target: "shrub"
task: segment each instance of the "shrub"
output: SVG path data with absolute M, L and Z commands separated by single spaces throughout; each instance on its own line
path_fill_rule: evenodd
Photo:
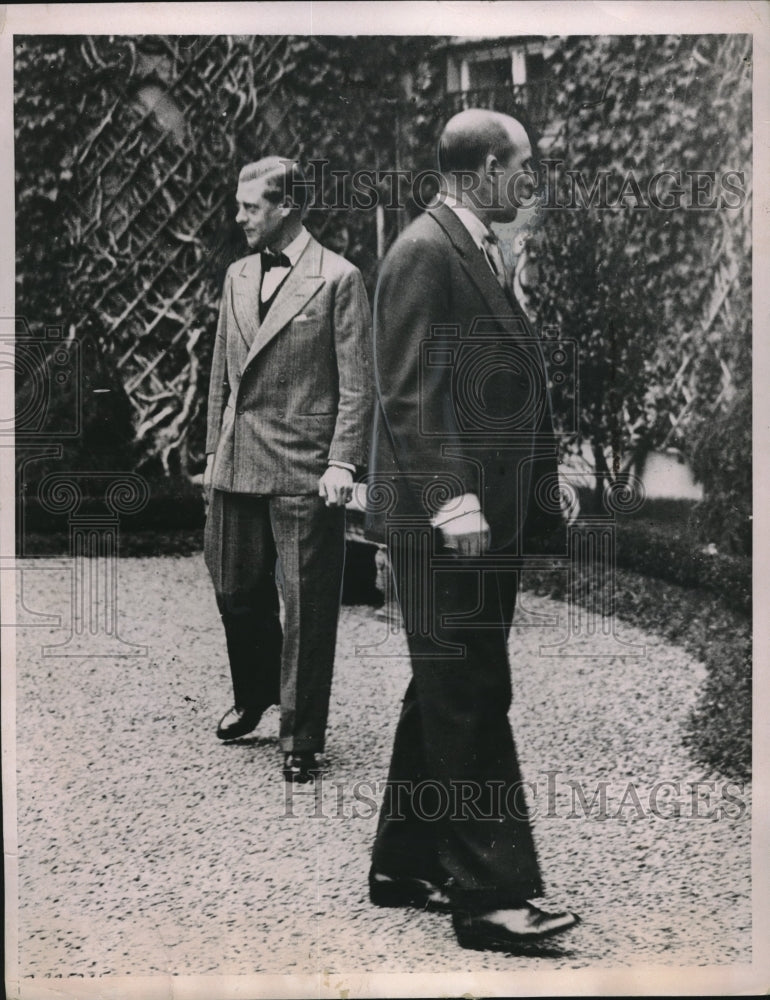
M 752 516 L 752 400 L 750 388 L 746 388 L 738 392 L 725 412 L 701 424 L 692 455 L 692 465 L 695 476 L 704 486 L 705 498 L 695 511 L 694 521 L 697 534 L 704 542 L 712 543 L 721 551 L 750 555 L 752 540 L 751 520 Z
M 698 543 L 690 527 L 686 525 L 680 528 L 638 520 L 628 520 L 617 524 L 617 565 L 644 575 L 660 579 L 688 588 L 706 590 L 721 598 L 728 607 L 746 616 L 751 616 L 752 598 L 752 574 L 750 558 L 744 555 L 733 555 L 718 551 Z

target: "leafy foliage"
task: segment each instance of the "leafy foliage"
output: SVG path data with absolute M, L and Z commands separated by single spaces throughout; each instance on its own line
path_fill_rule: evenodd
M 726 410 L 711 421 L 703 420 L 699 426 L 693 453 L 693 470 L 704 485 L 705 498 L 694 515 L 700 536 L 726 550 L 750 555 L 752 546 L 751 504 L 752 494 L 752 398 L 750 388 L 746 387 L 733 400 Z
M 276 150 L 315 165 L 317 207 L 307 216 L 311 231 L 359 265 L 373 293 L 379 257 L 414 210 L 408 185 L 399 187 L 387 171 L 432 169 L 436 135 L 454 104 L 445 94 L 440 39 L 376 37 L 119 37 L 37 36 L 16 39 L 15 87 L 18 311 L 35 327 L 60 324 L 70 337 L 97 345 L 104 381 L 121 387 L 128 404 L 100 422 L 120 440 L 133 437 L 132 462 L 147 473 L 191 473 L 200 468 L 210 351 L 223 270 L 247 249 L 234 222 L 234 187 L 241 163 Z M 745 36 L 628 36 L 556 38 L 548 42 L 549 160 L 560 159 L 538 249 L 537 318 L 579 341 L 581 415 L 569 445 L 590 442 L 599 472 L 617 476 L 628 453 L 673 444 L 690 454 L 701 430 L 727 411 L 736 392 L 750 383 L 751 41 Z M 615 209 L 554 207 L 575 197 L 569 169 L 590 184 L 605 170 L 617 185 L 631 170 L 646 197 L 648 180 L 661 171 L 743 171 L 743 204 L 711 211 L 640 208 L 632 186 Z M 379 211 L 364 201 L 351 208 L 350 174 L 362 170 L 378 174 Z M 89 428 L 63 459 L 71 467 L 94 464 Z
M 750 618 L 752 601 L 751 584 L 751 562 L 746 556 L 723 553 L 698 544 L 692 524 L 679 528 L 669 525 L 663 526 L 652 521 L 632 518 L 617 524 L 617 564 L 651 577 L 682 586 L 709 592 L 720 597 L 726 606 Z
M 350 191 L 338 190 L 341 171 L 390 169 L 409 160 L 409 150 L 431 148 L 422 133 L 434 124 L 423 97 L 435 89 L 438 77 L 425 58 L 428 45 L 423 39 L 258 36 L 220 37 L 38 37 L 17 39 L 15 70 L 18 310 L 35 330 L 56 323 L 74 340 L 91 337 L 102 353 L 101 362 L 122 385 L 130 404 L 137 467 L 148 473 L 192 473 L 201 462 L 210 353 L 224 268 L 248 250 L 234 222 L 234 191 L 241 164 L 273 152 L 327 163 L 318 173 L 318 201 L 333 208 L 312 210 L 307 223 L 314 232 L 359 265 L 373 291 L 378 255 L 402 222 L 398 210 L 388 210 L 379 222 L 374 209 L 347 211 Z M 88 433 L 67 446 L 64 461 L 69 468 L 91 467 L 96 459 Z M 404 98 L 402 78 L 406 66 L 414 69 L 415 101 Z M 113 430 L 122 439 L 126 429 L 116 412 Z
M 751 291 L 751 39 L 747 36 L 648 36 L 565 38 L 554 46 L 548 63 L 552 75 L 553 119 L 560 127 L 547 150 L 551 183 L 538 253 L 541 323 L 553 324 L 578 341 L 580 353 L 580 421 L 571 445 L 590 441 L 599 473 L 622 474 L 625 455 L 674 444 L 689 455 L 699 426 L 724 412 L 737 391 L 750 383 Z M 661 171 L 673 171 L 675 176 L 652 181 Z M 734 197 L 726 188 L 732 183 L 742 191 Z M 589 203 L 592 185 L 598 184 L 593 205 Z M 607 183 L 608 196 L 602 200 L 601 183 Z M 576 191 L 576 174 L 586 187 Z
M 201 466 L 209 360 L 223 270 L 247 249 L 234 222 L 233 192 L 241 164 L 274 151 L 326 164 L 308 221 L 315 234 L 359 265 L 373 293 L 378 259 L 416 206 L 388 207 L 392 187 L 378 186 L 383 212 L 361 206 L 352 211 L 340 172 L 432 169 L 436 135 L 453 104 L 443 95 L 443 68 L 434 51 L 441 39 L 373 37 L 96 37 L 42 36 L 15 38 L 15 145 L 17 236 L 17 310 L 36 332 L 58 325 L 79 345 L 86 419 L 80 439 L 65 446 L 65 468 L 131 468 L 187 476 Z M 537 248 L 536 318 L 579 342 L 581 413 L 569 446 L 591 443 L 598 471 L 615 478 L 627 453 L 672 444 L 689 454 L 708 494 L 697 521 L 703 540 L 742 553 L 750 546 L 751 216 L 751 39 L 747 36 L 649 36 L 563 38 L 548 41 L 549 160 L 560 160 Z M 623 600 L 643 591 L 637 611 L 674 635 L 681 626 L 692 649 L 708 663 L 710 677 L 692 729 L 699 752 L 726 769 L 750 766 L 750 631 L 711 599 L 699 614 L 701 598 L 667 596 L 667 615 L 660 615 L 660 586 L 632 582 Z M 700 551 L 690 536 L 628 524 L 619 531 L 619 561 L 654 576 L 723 593 L 733 609 L 748 610 L 750 580 L 745 559 Z M 574 176 L 576 171 L 590 187 L 603 170 L 620 183 L 632 172 L 644 199 L 651 179 L 661 171 L 741 172 L 742 199 L 727 199 L 715 210 L 643 208 L 632 184 L 617 207 L 558 208 L 574 199 Z M 198 490 L 181 497 L 177 479 L 158 515 L 186 519 L 198 545 Z M 52 421 L 72 400 L 62 392 L 52 399 Z M 156 552 L 157 524 L 146 544 Z

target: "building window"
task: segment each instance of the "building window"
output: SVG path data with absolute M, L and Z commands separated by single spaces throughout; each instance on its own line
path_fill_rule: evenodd
M 474 91 L 488 88 L 503 87 L 511 84 L 511 58 L 502 58 L 471 61 L 468 65 L 468 89 Z
M 541 40 L 519 40 L 512 44 L 481 45 L 471 48 L 453 49 L 451 45 L 447 50 L 446 81 L 448 110 L 452 113 L 468 107 L 485 107 L 520 116 L 522 112 L 537 129 L 544 129 L 548 115 L 548 96 L 547 63 Z

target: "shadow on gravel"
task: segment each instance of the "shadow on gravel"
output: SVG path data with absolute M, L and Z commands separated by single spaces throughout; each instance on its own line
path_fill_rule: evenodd
M 229 747 L 244 747 L 242 746 L 255 747 L 270 746 L 275 747 L 279 745 L 279 740 L 277 736 L 267 736 L 255 737 L 247 736 L 236 739 L 221 741 L 221 745 L 226 748 Z
M 573 957 L 578 953 L 573 949 L 559 946 L 555 944 L 537 943 L 538 942 L 527 943 L 523 942 L 514 949 L 489 947 L 483 950 L 520 957 L 551 959 L 565 959 Z

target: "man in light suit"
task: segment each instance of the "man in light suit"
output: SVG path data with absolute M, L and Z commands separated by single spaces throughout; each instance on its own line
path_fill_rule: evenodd
M 375 297 L 375 366 L 377 395 L 369 488 L 369 537 L 387 543 L 410 651 L 413 675 L 402 705 L 369 875 L 370 897 L 375 906 L 405 906 L 452 911 L 457 940 L 463 947 L 514 951 L 577 923 L 572 912 L 548 913 L 532 902 L 543 892 L 508 715 L 512 691 L 507 649 L 517 590 L 517 560 L 534 553 L 561 523 L 559 509 L 551 506 L 557 471 L 544 357 L 510 288 L 491 222 L 512 222 L 533 155 L 526 131 L 517 120 L 492 112 L 470 108 L 449 120 L 439 142 L 439 167 L 445 187 L 438 204 L 421 215 L 399 237 L 384 260 Z
M 280 703 L 280 742 L 284 755 L 283 776 L 289 781 L 311 781 L 324 741 L 331 685 L 344 556 L 345 504 L 351 499 L 356 468 L 365 463 L 372 405 L 370 309 L 360 272 L 343 258 L 321 246 L 302 225 L 306 185 L 298 163 L 269 157 L 242 168 L 237 189 L 238 217 L 252 254 L 230 265 L 224 284 L 210 380 L 204 492 L 209 500 L 204 551 L 225 630 L 235 704 L 220 721 L 216 736 L 227 741 L 254 731 L 268 705 Z M 276 580 L 277 560 L 286 615 L 282 629 Z

